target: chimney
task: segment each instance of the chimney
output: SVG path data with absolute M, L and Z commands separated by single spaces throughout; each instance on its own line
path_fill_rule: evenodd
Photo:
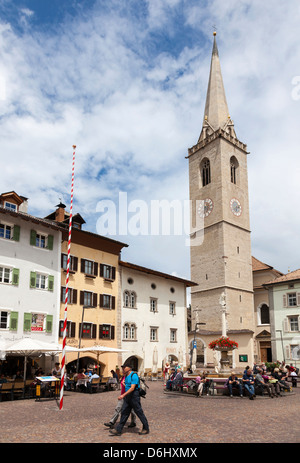
M 55 212 L 55 221 L 60 222 L 64 221 L 65 217 L 65 211 L 66 205 L 65 205 L 61 202 L 56 206 L 57 208 Z

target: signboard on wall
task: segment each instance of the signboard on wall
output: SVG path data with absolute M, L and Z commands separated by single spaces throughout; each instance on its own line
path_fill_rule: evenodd
M 241 354 L 243 355 L 239 355 L 239 362 L 248 362 L 248 355 L 246 354 Z

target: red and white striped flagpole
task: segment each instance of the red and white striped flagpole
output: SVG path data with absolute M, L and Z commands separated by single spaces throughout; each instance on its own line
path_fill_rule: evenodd
M 63 406 L 64 379 L 65 373 L 65 358 L 66 342 L 67 320 L 68 296 L 69 278 L 70 256 L 71 241 L 72 221 L 73 198 L 74 178 L 75 153 L 76 147 L 77 146 L 73 145 L 73 154 L 72 175 L 71 198 L 69 224 L 68 248 L 67 259 L 66 288 L 65 299 L 64 324 L 63 327 L 63 341 L 62 360 L 60 392 L 60 410 L 62 410 Z

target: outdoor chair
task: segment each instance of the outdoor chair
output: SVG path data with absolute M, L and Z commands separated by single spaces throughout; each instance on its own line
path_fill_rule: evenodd
M 1 388 L 0 389 L 0 401 L 2 401 L 2 396 L 10 397 L 10 400 L 13 400 L 13 383 L 11 382 L 6 382 L 8 383 L 3 383 Z
M 91 381 L 89 388 L 89 392 L 91 393 L 94 392 L 98 392 L 99 390 L 100 382 L 100 378 L 93 378 Z
M 25 387 L 24 386 L 24 382 L 22 379 L 21 381 L 17 380 L 12 384 L 14 384 L 13 389 L 13 401 L 16 397 L 20 398 L 24 398 Z

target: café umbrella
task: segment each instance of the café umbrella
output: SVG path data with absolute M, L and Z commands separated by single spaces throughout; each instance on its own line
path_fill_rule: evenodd
M 37 357 L 43 354 L 54 355 L 62 352 L 62 347 L 60 344 L 40 341 L 30 338 L 23 338 L 9 343 L 8 342 L 5 348 L 5 354 L 13 355 L 24 356 L 24 381 L 26 377 L 27 358 L 31 356 L 32 357 Z M 79 349 L 74 348 L 70 346 L 67 346 L 67 352 L 75 352 Z

